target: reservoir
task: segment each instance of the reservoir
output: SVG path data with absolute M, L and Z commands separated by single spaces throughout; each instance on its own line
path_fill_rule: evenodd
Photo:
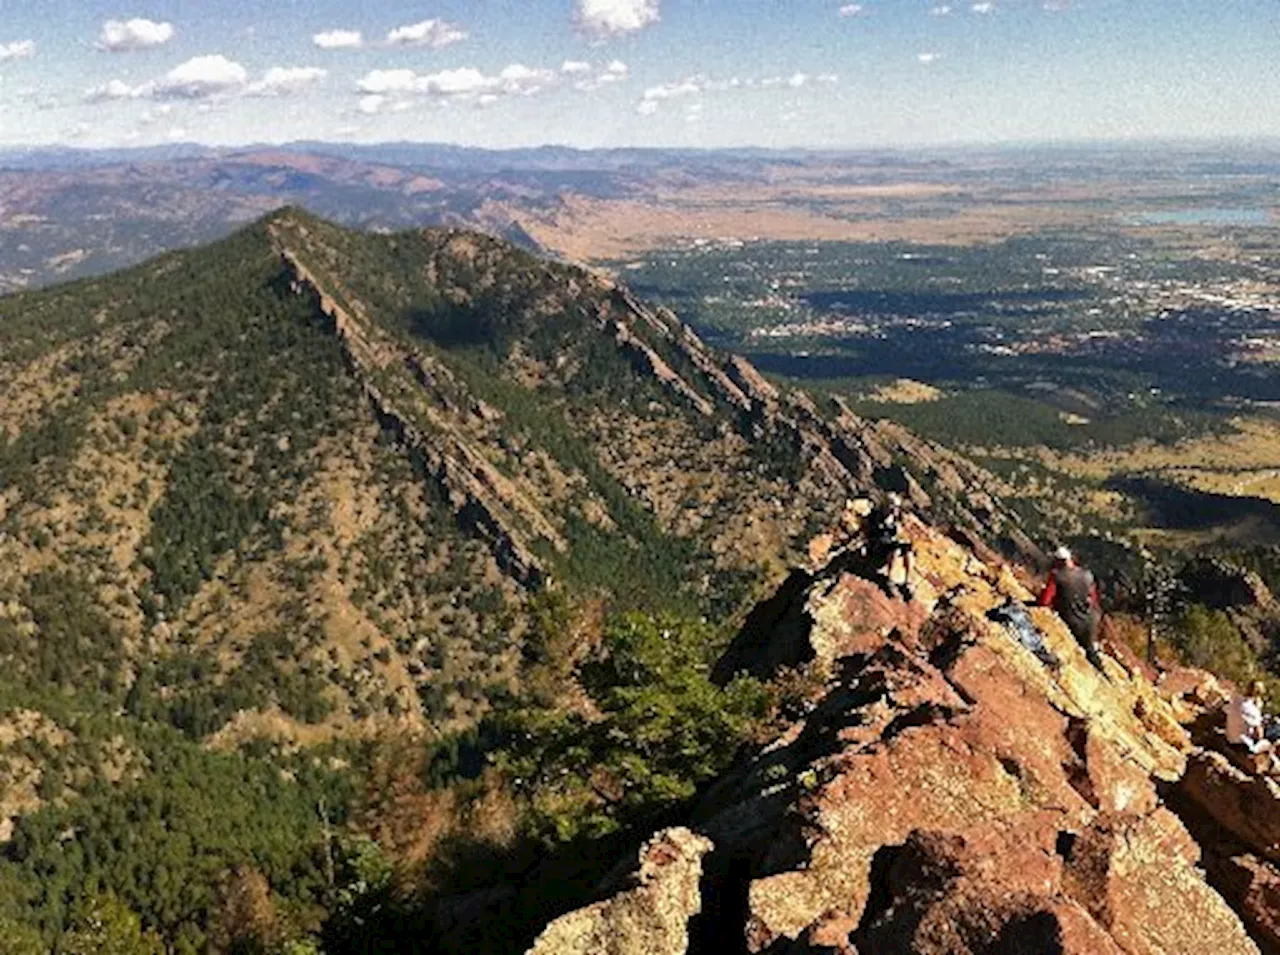
M 1269 209 L 1254 207 L 1202 207 L 1163 211 L 1154 211 L 1138 213 L 1128 217 L 1133 224 L 1152 225 L 1229 226 L 1265 226 L 1273 222 Z

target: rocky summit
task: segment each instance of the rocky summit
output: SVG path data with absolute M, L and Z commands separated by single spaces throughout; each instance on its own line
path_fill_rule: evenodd
M 1032 596 L 1010 567 L 929 526 L 911 521 L 919 579 L 913 603 L 887 595 L 868 568 L 842 555 L 796 574 L 727 651 L 729 666 L 765 674 L 798 667 L 812 675 L 812 690 L 778 738 L 738 765 L 705 793 L 682 826 L 657 832 L 622 875 L 602 887 L 602 900 L 551 922 L 529 955 L 587 952 L 638 953 L 730 952 L 771 953 L 1048 953 L 1141 955 L 1276 952 L 1277 879 L 1268 862 L 1280 847 L 1280 789 L 1200 743 L 1222 693 L 1211 676 L 1186 670 L 1153 684 L 1142 663 L 1113 648 L 1098 673 L 1054 613 L 1034 607 L 1029 613 L 1045 644 L 1038 657 L 991 615 L 1008 601 L 1028 602 Z

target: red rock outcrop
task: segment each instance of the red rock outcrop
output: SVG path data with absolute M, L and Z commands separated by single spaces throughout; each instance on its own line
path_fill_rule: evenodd
M 1054 613 L 1033 608 L 1031 616 L 1058 665 L 1047 666 L 987 614 L 1005 601 L 1030 599 L 1006 567 L 915 521 L 907 523 L 916 551 L 915 602 L 888 597 L 854 558 L 838 557 L 824 568 L 796 575 L 735 643 L 719 676 L 746 668 L 764 677 L 782 667 L 806 666 L 824 682 L 800 720 L 706 793 L 689 826 L 714 842 L 702 882 L 706 912 L 690 923 L 691 951 L 953 955 L 1015 952 L 1146 955 L 1259 952 L 1240 918 L 1202 876 L 1199 846 L 1160 795 L 1183 775 L 1192 745 L 1175 706 L 1141 674 L 1106 656 L 1104 674 L 1094 669 Z M 1264 871 L 1242 893 L 1264 909 L 1274 884 Z
M 1280 870 L 1247 852 L 1239 855 L 1223 857 L 1217 864 L 1211 863 L 1210 875 L 1216 888 L 1237 910 L 1266 955 L 1280 952 Z
M 1235 765 L 1221 753 L 1202 748 L 1193 755 L 1179 787 L 1181 794 L 1201 808 L 1223 829 L 1257 854 L 1272 861 L 1280 861 L 1280 785 L 1270 777 L 1249 772 Z
M 1208 879 L 1240 915 L 1266 955 L 1280 954 L 1280 787 L 1273 778 L 1247 768 L 1248 758 L 1238 753 L 1226 754 L 1224 741 L 1214 727 L 1202 720 L 1197 728 L 1205 730 L 1199 740 L 1207 745 L 1194 751 L 1188 762 L 1188 770 L 1173 793 L 1179 809 L 1204 850 L 1204 865 Z
M 570 913 L 552 922 L 535 941 L 529 955 L 683 955 L 688 949 L 688 921 L 701 911 L 700 882 L 703 856 L 713 848 L 709 840 L 681 827 L 659 833 L 641 849 L 638 869 L 629 879 L 634 884 L 606 901 Z

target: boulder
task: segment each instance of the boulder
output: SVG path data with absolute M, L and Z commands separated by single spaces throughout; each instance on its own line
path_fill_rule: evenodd
M 1269 776 L 1251 773 L 1236 766 L 1223 754 L 1209 750 L 1198 750 L 1189 759 L 1186 773 L 1179 784 L 1179 794 L 1189 800 L 1220 827 L 1240 841 L 1253 853 L 1273 862 L 1280 862 L 1280 785 Z
M 638 869 L 631 878 L 632 886 L 606 900 L 565 915 L 551 923 L 535 941 L 528 955 L 685 955 L 689 947 L 688 925 L 690 918 L 701 911 L 700 882 L 703 856 L 713 848 L 711 841 L 684 828 L 673 828 L 656 834 L 640 851 Z
M 1021 952 L 1052 953 L 1059 955 L 1118 955 L 1122 951 L 1078 904 L 1060 894 L 1058 869 L 1048 856 L 1032 851 L 1003 835 L 987 842 L 934 832 L 916 832 L 881 863 L 879 911 L 869 914 L 853 935 L 858 952 L 909 952 L 924 955 L 980 955 Z
M 1215 886 L 1240 914 L 1265 955 L 1277 955 L 1280 951 L 1280 869 L 1248 853 L 1231 857 L 1217 868 Z
M 1126 955 L 1161 955 L 1165 953 L 1258 952 L 1237 916 L 1206 883 L 1196 867 L 1201 852 L 1179 820 L 1165 808 L 1144 814 L 1129 812 L 1100 814 L 1070 845 L 1065 854 L 1064 887 L 1068 895 L 1084 907 Z

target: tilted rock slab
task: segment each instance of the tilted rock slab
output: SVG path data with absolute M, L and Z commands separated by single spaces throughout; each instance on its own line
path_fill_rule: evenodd
M 1220 826 L 1245 844 L 1258 855 L 1273 862 L 1280 862 L 1280 785 L 1270 777 L 1248 773 L 1234 765 L 1223 754 L 1209 750 L 1199 750 L 1191 756 L 1186 774 L 1179 784 L 1180 791 L 1195 802 Z
M 688 920 L 701 911 L 700 881 L 702 873 L 702 859 L 713 847 L 709 840 L 680 827 L 656 834 L 641 850 L 639 870 L 632 876 L 635 886 L 607 900 L 568 914 L 552 922 L 536 940 L 528 955 L 684 955 L 689 947 Z

